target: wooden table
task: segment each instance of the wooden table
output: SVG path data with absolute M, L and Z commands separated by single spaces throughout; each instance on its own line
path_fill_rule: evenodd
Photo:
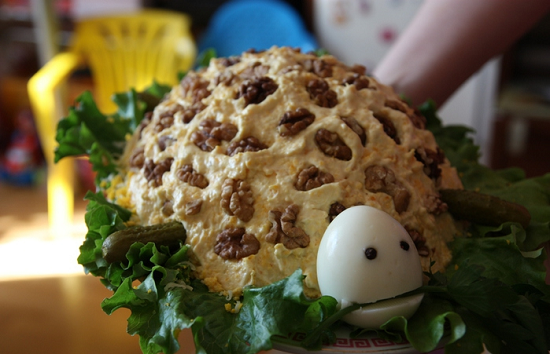
M 126 334 L 126 327 L 129 310 L 119 309 L 109 316 L 103 312 L 100 306 L 101 301 L 113 294 L 103 286 L 96 277 L 82 275 L 36 278 L 22 280 L 0 281 L 0 354 L 142 354 L 139 345 L 139 337 Z M 177 354 L 194 354 L 195 350 L 190 329 L 180 332 L 179 341 L 181 348 Z M 263 354 L 284 354 L 279 351 L 273 350 Z
M 129 310 L 119 309 L 109 316 L 101 310 L 100 302 L 112 294 L 96 279 L 91 276 L 77 275 L 76 276 L 54 277 L 0 282 L 0 353 L 11 354 L 51 353 L 62 354 L 141 354 L 138 336 L 131 336 L 126 333 L 126 320 L 129 315 Z M 179 341 L 188 343 L 192 340 L 188 331 L 183 331 Z M 194 353 L 194 346 L 187 345 L 177 353 L 180 354 Z

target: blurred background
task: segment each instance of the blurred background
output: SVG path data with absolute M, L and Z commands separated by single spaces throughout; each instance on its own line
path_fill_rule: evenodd
M 272 44 L 298 46 L 305 50 L 323 48 L 348 64 L 361 64 L 372 70 L 406 27 L 423 0 L 280 0 L 286 9 L 276 18 L 274 13 L 231 11 L 225 6 L 230 2 L 218 0 L 0 0 L 0 319 L 0 353 L 140 353 L 137 339 L 125 334 L 126 312 L 120 311 L 109 317 L 100 310 L 100 301 L 111 294 L 97 280 L 85 276 L 76 261 L 86 230 L 83 220 L 85 210 L 84 193 L 92 188 L 93 177 L 84 159 L 71 165 L 75 172 L 74 211 L 61 232 L 52 232 L 48 215 L 47 160 L 37 129 L 35 112 L 31 107 L 27 87 L 28 80 L 58 53 L 71 50 L 77 24 L 93 17 L 133 13 L 145 9 L 156 9 L 187 15 L 189 36 L 196 49 L 187 53 L 195 61 L 206 48 L 215 47 L 219 54 L 237 54 L 249 48 L 264 49 Z M 472 136 L 481 149 L 481 162 L 493 168 L 522 167 L 530 177 L 550 172 L 550 18 L 546 17 L 503 55 L 492 60 L 464 84 L 439 111 L 444 123 L 468 125 L 476 131 Z M 94 91 L 96 84 L 88 67 L 82 66 L 67 75 L 65 91 L 67 108 L 73 98 L 86 90 Z M 293 32 L 288 38 L 276 38 L 286 29 Z M 219 32 L 233 37 L 220 39 Z M 193 350 L 185 347 L 182 352 Z

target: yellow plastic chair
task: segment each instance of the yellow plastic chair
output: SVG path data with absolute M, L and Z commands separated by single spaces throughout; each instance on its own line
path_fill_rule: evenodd
M 111 100 L 113 93 L 124 92 L 133 87 L 139 91 L 152 84 L 153 80 L 161 84 L 176 85 L 178 72 L 187 71 L 193 65 L 196 55 L 196 47 L 190 32 L 190 20 L 187 15 L 175 12 L 155 10 L 145 10 L 130 14 L 87 19 L 76 24 L 72 44 L 66 52 L 59 53 L 44 65 L 28 82 L 28 92 L 42 146 L 48 165 L 47 187 L 48 191 L 48 208 L 50 228 L 53 236 L 66 236 L 70 234 L 74 210 L 74 162 L 70 159 L 63 159 L 56 164 L 53 163 L 57 123 L 71 103 L 60 101 L 60 88 L 69 76 L 79 67 L 86 67 L 91 70 L 93 82 L 93 94 L 100 110 L 104 113 L 112 113 L 117 108 Z

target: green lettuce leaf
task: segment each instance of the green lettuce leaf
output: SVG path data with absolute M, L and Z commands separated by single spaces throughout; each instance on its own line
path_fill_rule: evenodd
M 59 144 L 55 152 L 55 162 L 66 156 L 74 156 L 89 155 L 93 170 L 97 173 L 98 181 L 116 172 L 116 158 L 120 156 L 125 145 L 126 137 L 135 127 L 132 120 L 116 114 L 109 117 L 101 113 L 97 107 L 90 92 L 85 92 L 76 99 L 76 106 L 70 108 L 68 116 L 60 121 L 58 125 L 56 139 Z
M 140 343 L 142 351 L 147 354 L 165 353 L 170 354 L 179 350 L 178 335 L 182 329 L 191 328 L 194 336 L 197 353 L 255 353 L 273 348 L 271 337 L 279 335 L 283 337 L 296 330 L 313 329 L 336 309 L 336 300 L 327 296 L 316 300 L 308 300 L 303 294 L 302 276 L 299 270 L 289 277 L 263 288 L 248 288 L 244 291 L 241 310 L 232 312 L 238 304 L 235 299 L 228 299 L 224 296 L 209 292 L 207 287 L 198 280 L 181 279 L 173 269 L 156 264 L 145 280 L 137 287 L 132 287 L 132 277 L 126 278 L 111 297 L 103 301 L 102 308 L 108 315 L 120 308 L 127 308 L 132 311 L 128 322 L 128 333 L 140 335 Z M 191 288 L 179 286 L 169 287 L 174 283 L 179 285 L 186 284 Z M 183 254 L 184 264 L 187 257 Z
M 417 291 L 426 293 L 418 312 L 408 320 L 402 317 L 391 318 L 377 333 L 383 337 L 398 340 L 405 338 L 419 351 L 426 352 L 444 344 L 446 353 L 479 353 L 484 345 L 493 353 L 546 353 L 550 345 L 550 290 L 544 281 L 545 273 L 543 262 L 546 256 L 539 246 L 550 240 L 550 175 L 527 179 L 520 169 L 494 171 L 478 163 L 479 149 L 469 136 L 471 129 L 459 126 L 442 126 L 432 102 L 428 102 L 420 108 L 427 119 L 427 125 L 451 162 L 457 169 L 466 188 L 480 191 L 522 204 L 530 211 L 533 220 L 527 229 L 513 223 L 506 223 L 497 227 L 471 225 L 467 236 L 457 239 L 451 244 L 453 260 L 445 273 L 428 274 L 431 283 Z M 131 246 L 124 261 L 107 264 L 102 257 L 101 246 L 108 235 L 124 228 L 131 215 L 129 211 L 106 200 L 101 193 L 89 193 L 85 196 L 89 203 L 85 217 L 88 231 L 78 260 L 87 272 L 99 277 L 105 286 L 113 291 L 113 295 L 102 303 L 103 310 L 109 314 L 121 308 L 129 308 L 128 333 L 140 335 L 140 347 L 145 354 L 174 353 L 179 349 L 178 334 L 182 329 L 191 328 L 198 353 L 254 353 L 272 348 L 274 341 L 285 342 L 290 332 L 305 333 L 306 337 L 300 345 L 309 349 L 319 349 L 336 338 L 332 329 L 342 325 L 341 318 L 349 309 L 338 310 L 336 300 L 327 296 L 310 300 L 303 293 L 303 276 L 299 270 L 279 282 L 260 288 L 245 288 L 242 298 L 236 299 L 209 292 L 205 284 L 191 277 L 192 269 L 188 257 L 189 246 L 184 245 L 174 248 L 138 243 Z M 149 96 L 162 97 L 170 88 L 157 85 L 141 96 L 132 91 L 113 97 L 120 108 L 114 116 L 102 116 L 88 93 L 82 94 L 69 116 L 59 123 L 56 159 L 87 153 L 101 180 L 116 171 L 116 161 L 122 151 L 127 135 L 137 127 L 144 115 L 157 101 Z
M 107 262 L 103 259 L 101 247 L 105 239 L 112 233 L 126 228 L 124 223 L 129 220 L 131 213 L 127 210 L 113 203 L 107 201 L 101 192 L 95 193 L 89 191 L 84 198 L 88 201 L 85 217 L 85 222 L 88 229 L 84 242 L 80 248 L 80 254 L 78 258 L 78 263 L 83 265 L 86 273 L 90 273 L 96 276 L 104 276 L 107 266 Z
M 117 168 L 116 162 L 122 153 L 128 137 L 139 125 L 146 111 L 153 109 L 155 104 L 151 104 L 151 100 L 156 103 L 169 91 L 169 87 L 154 82 L 152 85 L 139 94 L 134 90 L 113 95 L 113 101 L 117 104 L 118 110 L 114 114 L 106 115 L 101 113 L 94 100 L 92 95 L 88 90 L 76 98 L 74 107 L 70 107 L 68 115 L 61 120 L 58 124 L 56 135 L 58 146 L 55 151 L 54 160 L 56 162 L 65 157 L 87 155 L 92 166 L 92 170 L 96 172 L 96 183 L 116 172 Z
M 426 294 L 419 308 L 414 316 L 408 320 L 401 316 L 393 318 L 381 326 L 381 330 L 387 332 L 384 334 L 393 334 L 399 336 L 394 340 L 398 343 L 401 339 L 399 333 L 403 333 L 404 335 L 415 349 L 421 352 L 429 352 L 435 350 L 443 338 L 447 338 L 448 343 L 452 344 L 461 338 L 466 331 L 466 327 L 462 319 L 454 310 L 455 310 L 450 301 L 436 297 L 430 294 Z M 384 336 L 383 332 L 379 331 L 380 336 Z M 446 330 L 446 325 L 449 325 L 449 330 Z M 398 331 L 398 333 L 393 332 Z

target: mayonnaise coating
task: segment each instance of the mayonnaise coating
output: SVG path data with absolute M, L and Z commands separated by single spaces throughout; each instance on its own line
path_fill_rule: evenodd
M 208 67 L 188 74 L 163 100 L 130 139 L 120 163 L 119 183 L 111 187 L 125 193 L 110 193 L 133 212 L 132 222 L 148 225 L 177 220 L 185 225 L 197 276 L 213 291 L 227 291 L 238 295 L 246 285 L 265 286 L 288 276 L 300 267 L 306 277 L 304 281 L 306 295 L 320 296 L 316 266 L 317 251 L 323 234 L 333 218 L 344 209 L 356 205 L 368 205 L 385 211 L 405 227 L 415 240 L 425 270 L 435 260 L 434 270 L 443 269 L 452 257 L 447 245 L 459 228 L 439 198 L 438 188 L 443 185 L 449 188 L 463 188 L 456 172 L 438 148 L 433 135 L 424 128 L 422 118 L 388 87 L 367 76 L 361 66 L 350 67 L 327 55 L 318 57 L 288 48 L 274 48 L 258 53 L 244 53 L 238 57 L 213 59 Z

